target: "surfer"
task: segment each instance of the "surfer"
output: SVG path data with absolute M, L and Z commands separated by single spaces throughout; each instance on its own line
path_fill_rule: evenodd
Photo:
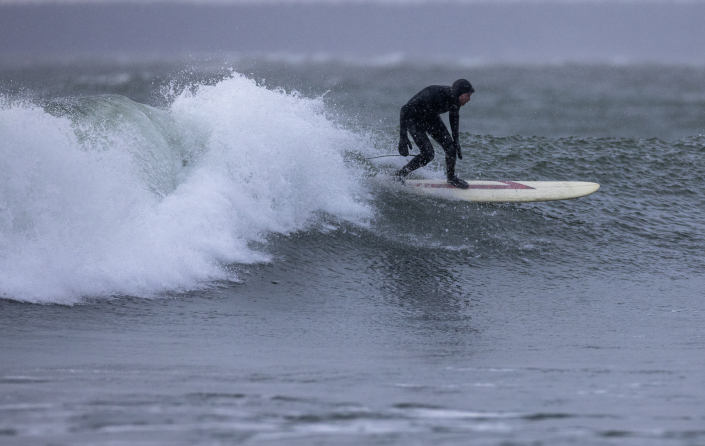
M 469 184 L 455 175 L 456 158 L 463 159 L 458 138 L 459 128 L 459 109 L 469 101 L 474 90 L 470 82 L 464 79 L 459 79 L 450 86 L 428 86 L 415 95 L 401 108 L 400 117 L 400 138 L 398 148 L 400 155 L 407 157 L 412 147 L 407 133 L 410 133 L 420 151 L 408 164 L 394 174 L 395 179 L 402 182 L 409 173 L 429 163 L 434 157 L 434 149 L 427 135 L 428 134 L 443 147 L 446 157 L 446 173 L 448 183 L 459 188 L 465 189 L 469 188 Z M 452 138 L 439 115 L 448 112 L 452 135 Z

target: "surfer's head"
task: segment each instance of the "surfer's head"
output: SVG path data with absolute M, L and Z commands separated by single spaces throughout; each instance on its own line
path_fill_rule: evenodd
M 464 79 L 459 79 L 454 82 L 451 87 L 453 94 L 457 97 L 463 94 L 468 93 L 473 94 L 475 91 L 471 84 L 468 80 Z
M 475 91 L 469 81 L 465 79 L 459 79 L 453 83 L 451 89 L 454 96 L 457 97 L 461 106 L 465 105 L 470 99 L 471 94 Z

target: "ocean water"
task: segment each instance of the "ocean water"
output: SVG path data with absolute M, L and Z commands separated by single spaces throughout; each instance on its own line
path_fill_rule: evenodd
M 621 65 L 482 65 L 410 61 L 395 56 L 366 60 L 265 54 L 259 57 L 199 60 L 40 63 L 0 66 L 0 443 L 10 445 L 86 444 L 402 445 L 703 445 L 705 436 L 705 68 L 694 66 Z M 462 178 L 492 180 L 571 180 L 600 182 L 602 188 L 591 196 L 563 202 L 519 204 L 475 204 L 419 198 L 388 182 L 389 175 L 406 161 L 395 155 L 399 107 L 426 84 L 446 84 L 467 77 L 478 91 L 461 111 Z M 441 156 L 414 175 L 425 178 L 443 178 Z

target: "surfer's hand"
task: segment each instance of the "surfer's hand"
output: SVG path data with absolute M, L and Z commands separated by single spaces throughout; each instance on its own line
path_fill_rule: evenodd
M 461 148 L 459 143 L 456 143 L 455 146 L 456 146 L 456 150 L 457 158 L 462 160 L 462 155 Z
M 398 149 L 400 155 L 405 157 L 409 155 L 409 152 L 412 148 L 411 144 L 408 138 L 409 137 L 401 137 L 399 142 Z

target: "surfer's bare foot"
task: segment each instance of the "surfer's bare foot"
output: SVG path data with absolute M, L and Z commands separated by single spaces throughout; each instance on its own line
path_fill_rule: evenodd
M 405 177 L 401 171 L 402 170 L 395 172 L 392 176 L 392 180 L 403 185 L 405 184 L 405 180 L 404 179 Z
M 469 184 L 465 181 L 461 179 L 456 176 L 450 178 L 448 178 L 447 182 L 452 185 L 458 188 L 463 189 L 467 189 L 469 188 Z

